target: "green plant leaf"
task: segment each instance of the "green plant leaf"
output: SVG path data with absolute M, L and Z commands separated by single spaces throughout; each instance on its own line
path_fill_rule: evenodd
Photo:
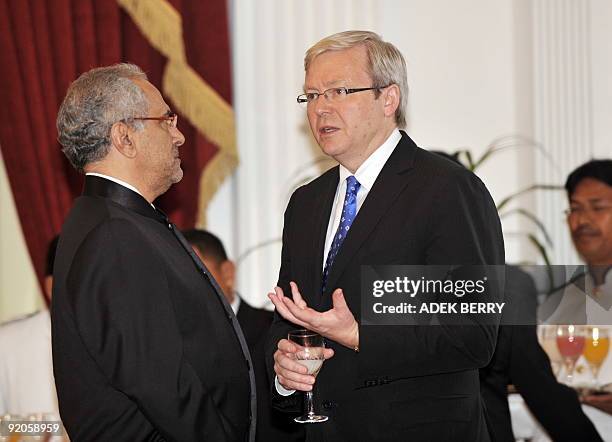
M 558 185 L 540 184 L 536 184 L 529 186 L 502 199 L 497 205 L 498 212 L 500 211 L 512 200 L 524 194 L 531 192 L 535 190 L 563 190 L 563 187 Z
M 517 208 L 500 214 L 500 219 L 513 214 L 517 213 L 525 217 L 533 222 L 537 226 L 544 237 L 546 242 L 549 247 L 553 246 L 552 240 L 544 224 L 538 219 L 536 215 L 525 209 L 521 208 Z
M 466 166 L 469 170 L 473 172 L 475 167 L 475 165 L 471 151 L 468 149 L 460 149 L 455 152 L 455 154 L 458 160 L 464 164 L 466 164 L 460 159 L 463 155 L 466 159 L 467 164 Z

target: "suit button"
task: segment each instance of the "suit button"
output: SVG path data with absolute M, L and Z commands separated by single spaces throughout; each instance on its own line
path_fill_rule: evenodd
M 333 407 L 333 403 L 330 401 L 327 400 L 322 402 L 322 406 L 325 410 L 329 410 Z

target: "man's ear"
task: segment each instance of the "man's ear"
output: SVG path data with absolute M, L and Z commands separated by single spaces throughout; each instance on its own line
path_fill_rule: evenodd
M 230 290 L 234 290 L 235 284 L 235 276 L 236 272 L 235 265 L 232 260 L 226 260 L 221 263 L 220 268 L 220 272 L 225 284 Z
M 383 92 L 382 97 L 384 100 L 384 108 L 385 116 L 393 116 L 399 106 L 400 102 L 401 96 L 399 87 L 395 83 L 386 88 Z
M 134 158 L 137 152 L 133 136 L 134 132 L 125 122 L 117 122 L 111 127 L 110 138 L 112 146 L 121 154 L 129 158 Z

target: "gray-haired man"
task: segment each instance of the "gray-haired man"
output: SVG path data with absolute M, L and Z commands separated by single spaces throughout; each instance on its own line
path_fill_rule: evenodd
M 86 173 L 83 195 L 77 199 L 63 227 L 56 259 L 52 316 L 54 369 L 61 416 L 72 440 L 87 441 L 113 440 L 242 441 L 255 439 L 255 390 L 249 352 L 235 317 L 215 281 L 182 236 L 152 202 L 182 178 L 178 148 L 185 142 L 177 126 L 177 119 L 160 94 L 136 65 L 121 64 L 91 70 L 78 78 L 70 87 L 59 111 L 57 126 L 64 152 L 75 168 Z

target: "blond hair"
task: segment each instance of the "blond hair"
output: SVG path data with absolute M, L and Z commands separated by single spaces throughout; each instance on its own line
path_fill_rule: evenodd
M 408 89 L 406 63 L 401 53 L 393 44 L 386 42 L 376 33 L 368 31 L 344 31 L 324 38 L 307 50 L 304 60 L 304 70 L 308 71 L 309 66 L 317 56 L 329 51 L 337 51 L 349 49 L 361 45 L 365 47 L 368 60 L 368 70 L 373 82 L 374 87 L 383 87 L 393 84 L 397 85 L 400 91 L 400 102 L 395 113 L 396 124 L 402 128 L 406 126 L 406 113 Z

